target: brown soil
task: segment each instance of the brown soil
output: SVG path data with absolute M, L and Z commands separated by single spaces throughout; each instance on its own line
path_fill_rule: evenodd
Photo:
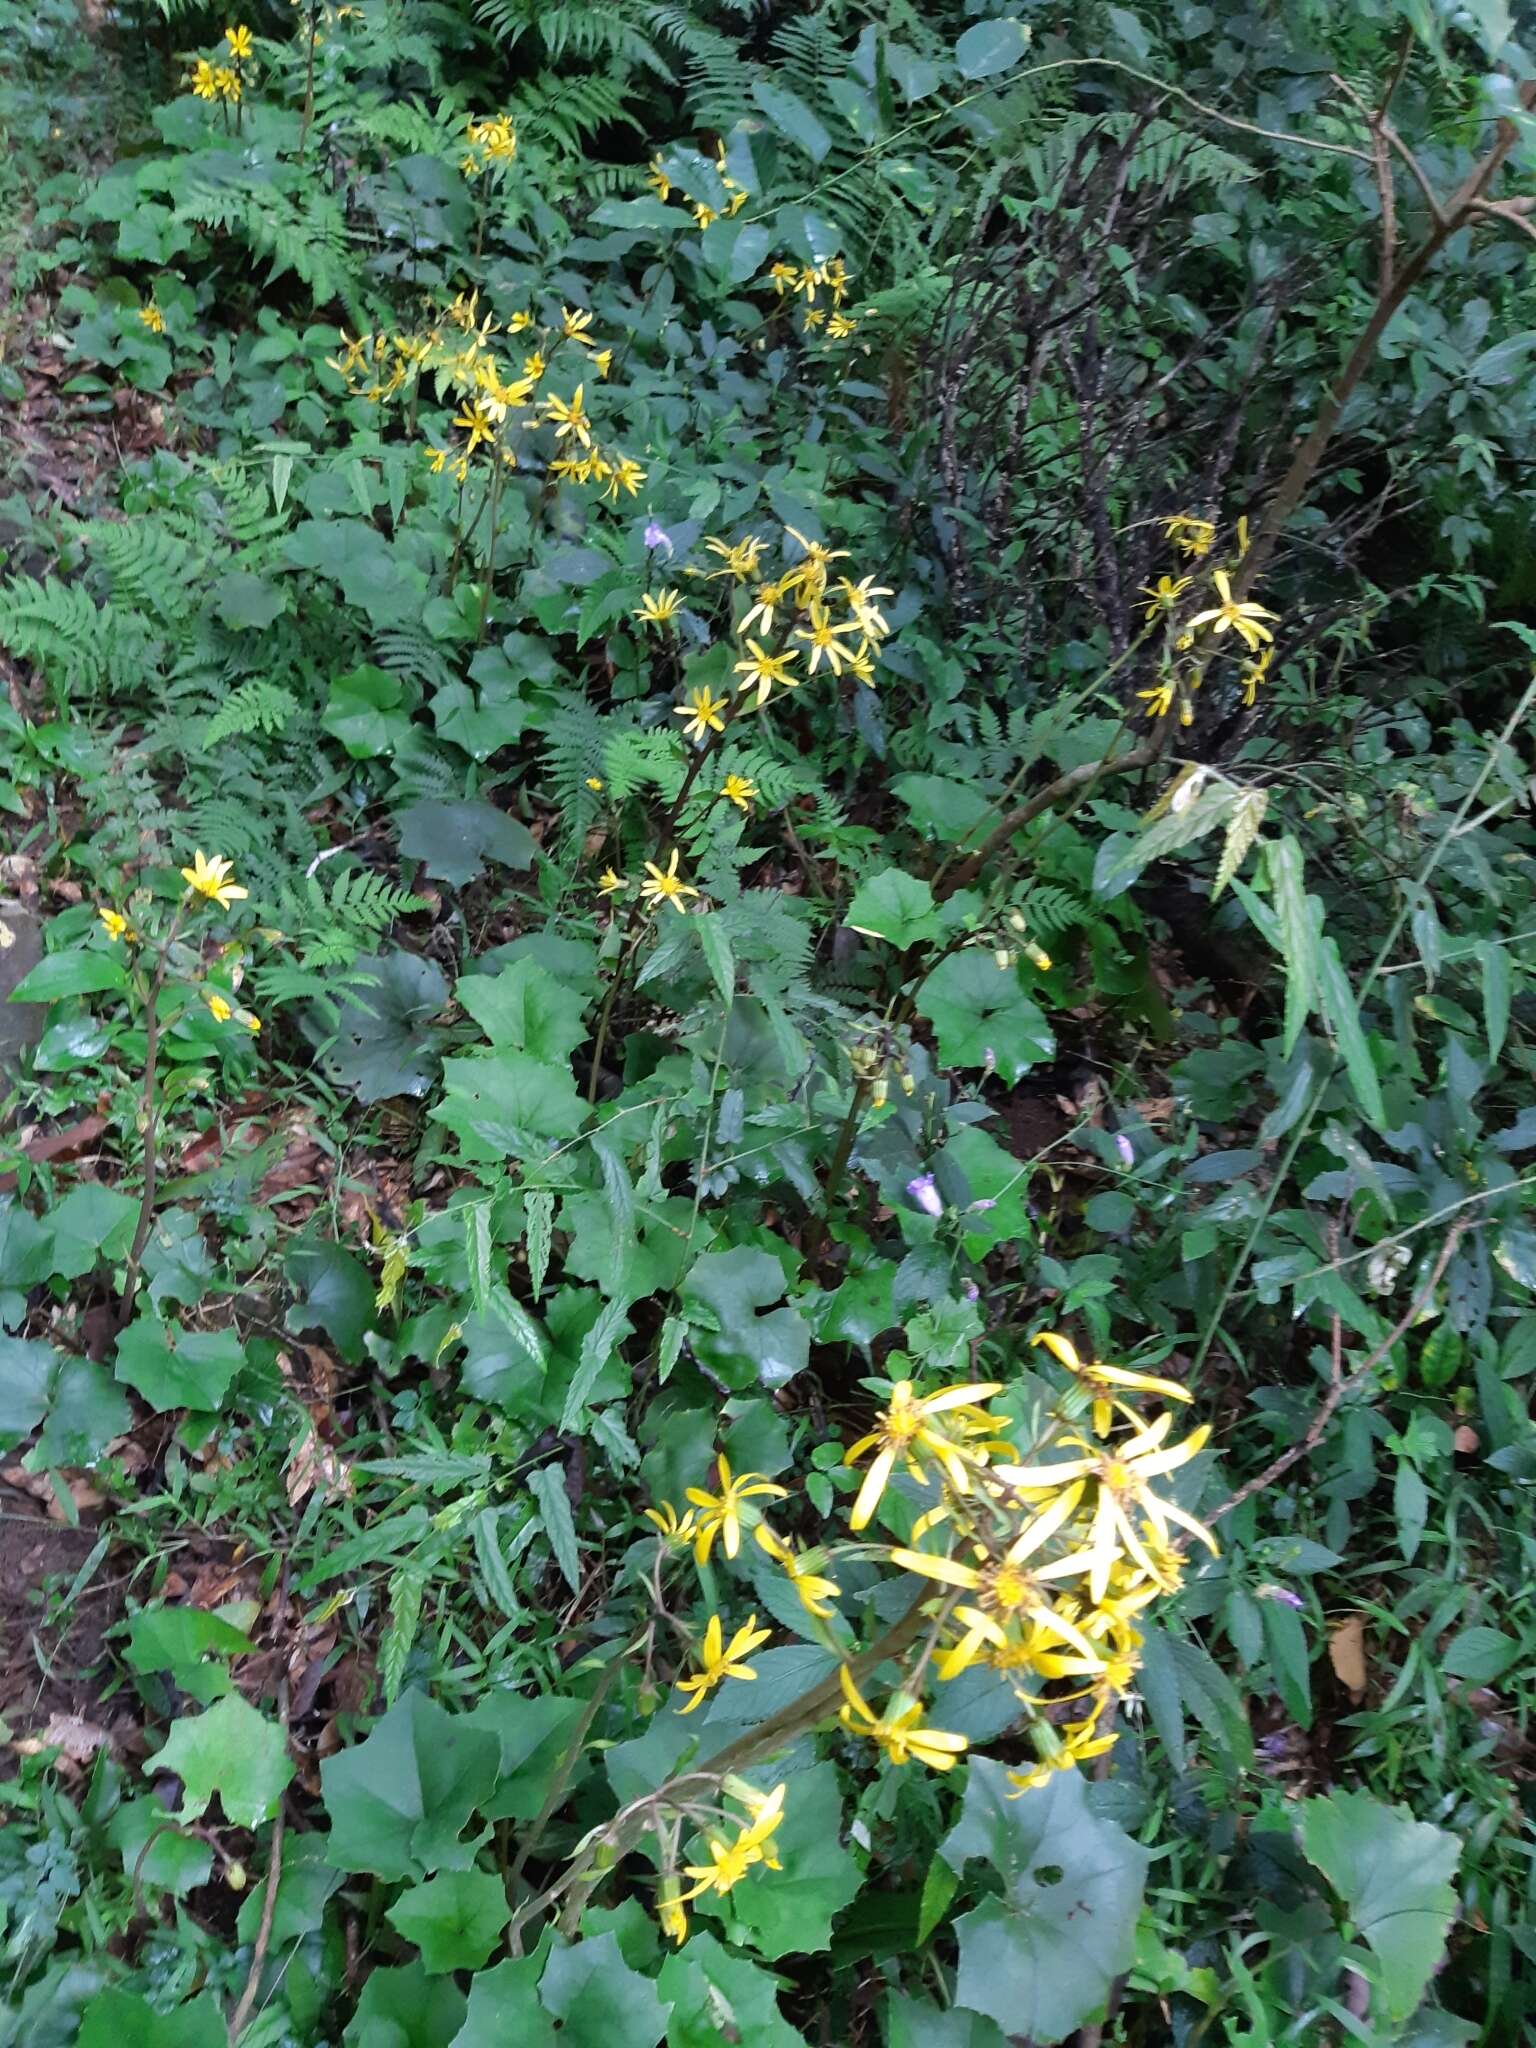
M 87 1515 L 76 1529 L 49 1519 L 40 1504 L 18 1489 L 0 1480 L 0 1715 L 16 1737 L 46 1726 L 54 1716 L 74 1716 L 103 1727 L 110 1725 L 113 1709 L 102 1702 L 100 1689 L 111 1681 L 104 1657 L 104 1637 L 121 1613 L 122 1587 L 113 1583 L 105 1562 L 60 1620 L 51 1615 L 98 1539 L 99 1531 Z

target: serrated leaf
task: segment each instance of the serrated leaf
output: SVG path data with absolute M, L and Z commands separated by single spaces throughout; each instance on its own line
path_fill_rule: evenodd
M 526 1251 L 530 1289 L 536 1298 L 542 1291 L 551 1253 L 555 1197 L 552 1191 L 541 1189 L 528 1192 L 524 1198 Z
M 412 1564 L 401 1567 L 392 1574 L 389 1583 L 390 1615 L 380 1649 L 380 1672 L 386 1703 L 393 1704 L 400 1692 L 406 1663 L 418 1630 L 426 1575 L 421 1566 Z
M 157 1773 L 172 1773 L 182 1780 L 183 1799 L 178 1818 L 184 1821 L 199 1819 L 217 1793 L 226 1819 L 234 1826 L 252 1828 L 275 1816 L 279 1799 L 294 1773 L 282 1728 L 267 1719 L 238 1694 L 230 1694 L 197 1716 L 178 1719 L 150 1767 Z
M 578 1547 L 564 1469 L 556 1463 L 530 1473 L 527 1484 L 539 1506 L 541 1522 L 557 1564 L 573 1593 L 579 1591 L 581 1582 Z
M 1288 1057 L 1317 999 L 1318 964 L 1315 932 L 1304 886 L 1302 853 L 1295 840 L 1288 835 L 1265 846 L 1265 864 L 1280 935 L 1281 955 L 1286 974 L 1283 1052 Z
M 1509 948 L 1494 941 L 1484 940 L 1479 942 L 1477 950 L 1482 969 L 1482 994 L 1486 1039 L 1491 1060 L 1497 1060 L 1506 1038 L 1512 1000 L 1512 977 Z
M 694 921 L 706 960 L 723 1004 L 729 1007 L 735 995 L 736 964 L 723 919 L 718 914 L 712 913 Z
M 1259 834 L 1268 806 L 1269 791 L 1262 789 L 1247 792 L 1235 806 L 1228 821 L 1225 841 L 1213 884 L 1211 901 L 1217 900 L 1233 879 Z
M 1130 1966 L 1149 1853 L 1118 1827 L 1090 1812 L 1082 1775 L 1075 1770 L 1053 1773 L 1047 1784 L 1017 1797 L 1004 1766 L 981 1756 L 971 1758 L 961 1819 L 940 1845 L 940 1856 L 959 1873 L 975 1857 L 1001 1878 L 1001 1894 L 986 1898 L 955 1923 L 960 1948 L 955 2003 L 993 2019 L 1009 2036 L 1056 2042 L 1103 2007 L 1115 1977 Z
M 1227 784 L 1204 789 L 1180 803 L 1176 787 L 1173 799 L 1165 807 L 1157 806 L 1142 829 L 1109 870 L 1106 880 L 1112 883 L 1128 872 L 1138 873 L 1153 862 L 1193 844 L 1226 822 L 1238 798 Z
M 1340 957 L 1336 940 L 1326 938 L 1317 951 L 1319 993 L 1325 1018 L 1363 1113 L 1374 1127 L 1381 1130 L 1385 1123 L 1385 1110 L 1377 1076 L 1360 1020 L 1355 997 Z
M 1456 1836 L 1416 1819 L 1403 1807 L 1389 1806 L 1363 1792 L 1343 1791 L 1306 1800 L 1302 1807 L 1302 1843 L 1306 1856 L 1321 1870 L 1344 1903 L 1354 1925 L 1378 1958 L 1388 2019 L 1399 2024 L 1412 2014 L 1439 1962 L 1457 1902 L 1452 1882 L 1461 1849 Z

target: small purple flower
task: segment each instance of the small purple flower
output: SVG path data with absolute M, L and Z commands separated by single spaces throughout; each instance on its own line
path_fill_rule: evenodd
M 912 1179 L 906 1185 L 906 1193 L 923 1212 L 933 1218 L 939 1218 L 943 1213 L 943 1203 L 936 1188 L 934 1177 L 930 1174 L 923 1174 Z
M 974 1201 L 968 1205 L 967 1213 L 983 1213 L 989 1211 L 997 1206 L 997 1198 L 984 1198 Z
M 962 1295 L 968 1303 L 973 1304 L 979 1300 L 980 1292 L 979 1287 L 974 1280 L 967 1278 L 962 1281 L 961 1286 Z
M 1285 1606 L 1295 1611 L 1303 1610 L 1305 1604 L 1303 1598 L 1290 1589 L 1271 1582 L 1255 1587 L 1256 1598 L 1265 1599 Z
M 1116 1132 L 1115 1137 L 1115 1146 L 1124 1165 L 1129 1168 L 1134 1166 L 1136 1157 L 1134 1148 L 1130 1139 L 1122 1132 Z
M 673 553 L 673 543 L 666 531 L 654 520 L 649 520 L 644 531 L 644 544 L 648 550 L 664 548 L 669 559 Z

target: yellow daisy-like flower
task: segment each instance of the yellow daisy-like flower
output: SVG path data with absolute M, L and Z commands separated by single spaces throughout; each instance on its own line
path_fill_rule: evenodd
M 224 32 L 224 40 L 228 46 L 231 57 L 237 62 L 249 61 L 253 54 L 253 43 L 252 32 L 247 25 L 227 26 Z
M 194 95 L 204 100 L 213 101 L 219 97 L 219 87 L 215 68 L 207 59 L 198 59 L 190 76 L 190 87 Z
M 741 1661 L 771 1639 L 772 1629 L 757 1629 L 754 1615 L 725 1642 L 720 1617 L 716 1613 L 708 1622 L 700 1654 L 701 1670 L 696 1675 L 679 1681 L 678 1691 L 690 1695 L 687 1705 L 679 1709 L 683 1715 L 694 1711 L 713 1688 L 728 1677 L 751 1681 L 757 1678 L 756 1671 Z
M 780 582 L 769 582 L 757 586 L 754 603 L 741 620 L 736 630 L 743 635 L 749 634 L 755 624 L 764 635 L 772 632 L 776 610 L 784 601 L 787 594 L 784 584 Z
M 1107 1436 L 1115 1411 L 1127 1418 L 1136 1430 L 1142 1428 L 1142 1418 L 1118 1396 L 1117 1390 L 1151 1393 L 1186 1403 L 1192 1400 L 1191 1392 L 1175 1381 L 1094 1360 L 1085 1364 L 1070 1339 L 1056 1332 L 1040 1332 L 1031 1339 L 1033 1346 L 1043 1346 L 1093 1394 L 1092 1422 L 1095 1435 Z
M 699 1511 L 695 1550 L 696 1562 L 707 1564 L 716 1536 L 720 1535 L 726 1556 L 733 1560 L 738 1553 L 741 1537 L 741 1503 L 754 1498 L 787 1498 L 787 1489 L 755 1471 L 733 1476 L 727 1459 L 723 1455 L 717 1458 L 719 1490 L 716 1494 L 700 1488 L 687 1488 L 686 1499 Z
M 588 310 L 562 308 L 561 319 L 562 338 L 590 347 L 591 337 L 590 332 L 593 316 Z
M 716 699 L 707 685 L 694 691 L 683 705 L 674 707 L 673 715 L 687 720 L 684 729 L 686 736 L 703 741 L 709 732 L 723 733 L 725 722 L 721 715 L 728 707 L 729 700 L 723 696 Z
M 585 779 L 585 786 L 594 793 L 601 793 L 605 787 L 603 780 L 596 776 L 590 776 Z
M 707 537 L 704 543 L 705 550 L 721 557 L 724 567 L 709 573 L 712 579 L 728 575 L 743 583 L 756 573 L 764 544 L 760 537 L 748 536 L 739 542 L 732 545 L 715 537 Z
M 1159 1538 L 1167 1539 L 1169 1522 L 1181 1526 L 1216 1554 L 1219 1548 L 1212 1532 L 1184 1509 L 1152 1492 L 1150 1481 L 1184 1466 L 1202 1450 L 1210 1435 L 1210 1425 L 1202 1425 L 1179 1445 L 1162 1447 L 1172 1422 L 1172 1413 L 1166 1413 L 1128 1442 L 1104 1449 L 1079 1438 L 1062 1438 L 1063 1445 L 1077 1445 L 1085 1455 L 1041 1465 L 996 1467 L 996 1476 L 1005 1483 L 1024 1489 L 1049 1488 L 1086 1478 L 1095 1484 L 1096 1496 L 1088 1540 L 1090 1597 L 1097 1604 L 1106 1593 L 1113 1567 L 1122 1554 L 1128 1555 L 1150 1576 L 1157 1577 L 1158 1567 L 1142 1536 L 1142 1523 L 1148 1523 Z
M 680 1518 L 670 1502 L 664 1501 L 657 1507 L 643 1509 L 644 1517 L 656 1527 L 662 1539 L 668 1546 L 681 1548 L 692 1543 L 695 1535 L 695 1515 L 691 1508 Z
M 794 527 L 786 526 L 785 531 L 800 547 L 803 558 L 787 572 L 785 581 L 794 585 L 806 599 L 820 598 L 826 587 L 828 569 L 832 563 L 848 558 L 849 551 L 829 549 L 825 544 L 811 540 Z
M 839 590 L 861 633 L 870 641 L 877 641 L 889 634 L 889 624 L 875 601 L 894 595 L 889 587 L 874 585 L 872 576 L 866 576 L 856 582 L 846 577 L 839 579 Z
M 1234 629 L 1252 652 L 1256 652 L 1262 643 L 1272 641 L 1273 634 L 1263 621 L 1277 618 L 1278 614 L 1256 603 L 1240 601 L 1233 597 L 1228 572 L 1219 568 L 1212 575 L 1219 601 L 1217 605 L 1195 615 L 1190 621 L 1191 632 L 1208 626 L 1217 636 Z
M 856 618 L 834 625 L 824 605 L 813 599 L 808 610 L 809 626 L 796 630 L 792 637 L 807 644 L 810 652 L 807 674 L 814 675 L 824 659 L 834 675 L 840 675 L 850 651 L 842 646 L 840 637 L 858 633 L 860 628 Z
M 640 605 L 632 615 L 641 622 L 656 626 L 666 626 L 683 606 L 684 601 L 681 592 L 675 588 L 669 587 L 655 593 L 647 593 L 643 595 Z
M 1116 1735 L 1099 1736 L 1094 1733 L 1094 1722 L 1090 1721 L 1065 1727 L 1059 1734 L 1045 1723 L 1038 1723 L 1034 1732 L 1037 1746 L 1045 1746 L 1045 1752 L 1035 1770 L 1024 1772 L 1009 1771 L 1007 1775 L 1019 1793 L 1046 1786 L 1055 1772 L 1076 1768 L 1080 1763 L 1112 1750 L 1117 1739 Z
M 800 273 L 796 266 L 780 260 L 772 265 L 767 275 L 777 291 L 782 294 L 796 288 Z
M 603 871 L 598 882 L 598 890 L 601 895 L 607 896 L 623 890 L 628 886 L 627 878 L 620 876 L 610 867 Z
M 1257 700 L 1258 689 L 1266 680 L 1274 655 L 1274 647 L 1269 647 L 1253 661 L 1245 664 L 1240 677 L 1245 707 L 1252 708 Z
M 619 456 L 612 470 L 604 496 L 616 503 L 621 489 L 633 497 L 637 495 L 639 486 L 645 480 L 646 472 L 638 462 L 626 456 Z
M 708 1891 L 724 1897 L 758 1862 L 771 1871 L 781 1868 L 770 1840 L 782 1820 L 786 1786 L 782 1783 L 760 1803 L 750 1824 L 739 1832 L 735 1842 L 728 1844 L 711 1836 L 708 1840 L 710 1863 L 685 1866 L 685 1875 L 694 1880 L 692 1888 L 678 1895 L 679 1906 Z
M 248 1033 L 254 1037 L 259 1035 L 262 1029 L 261 1020 L 254 1014 L 248 1011 L 242 1010 L 236 1013 L 238 1020 Z
M 679 856 L 677 849 L 672 849 L 668 868 L 664 870 L 652 861 L 645 862 L 647 879 L 641 883 L 641 898 L 659 908 L 662 903 L 667 903 L 681 914 L 685 912 L 685 898 L 697 897 L 700 893 L 698 889 L 682 881 L 677 872 Z
M 429 468 L 434 474 L 442 474 L 448 459 L 448 450 L 429 446 L 424 450 Z
M 215 1020 L 220 1023 L 227 1023 L 234 1014 L 232 1005 L 219 993 L 205 991 L 204 999 Z
M 678 1881 L 673 1877 L 664 1883 L 657 1900 L 657 1918 L 663 1932 L 679 1945 L 685 1940 L 688 1930 L 688 1918 L 680 1899 Z
M 544 400 L 546 418 L 556 426 L 556 439 L 562 441 L 571 436 L 584 448 L 591 447 L 591 422 L 583 408 L 584 385 L 578 385 L 568 401 L 552 396 Z
M 228 102 L 237 103 L 242 99 L 242 87 L 238 73 L 233 69 L 220 66 L 214 70 L 214 83 L 219 97 Z
M 758 1545 L 785 1573 L 806 1611 L 817 1619 L 829 1619 L 835 1611 L 829 1602 L 839 1597 L 840 1589 L 836 1582 L 818 1572 L 814 1567 L 823 1557 L 819 1551 L 797 1552 L 763 1521 L 753 1531 Z
M 110 942 L 115 943 L 121 940 L 135 941 L 139 937 L 125 916 L 110 907 L 98 906 L 97 915 L 104 927 Z
M 163 313 L 153 302 L 148 302 L 138 310 L 138 318 L 145 328 L 157 335 L 164 332 L 165 324 Z
M 989 1453 L 956 1439 L 934 1423 L 934 1418 L 947 1411 L 977 1406 L 1001 1391 L 1001 1383 L 966 1383 L 921 1398 L 914 1393 L 912 1381 L 895 1383 L 889 1403 L 876 1419 L 876 1427 L 847 1450 L 843 1462 L 853 1465 L 873 1449 L 875 1454 L 849 1517 L 849 1526 L 856 1533 L 868 1524 L 898 1459 L 921 1484 L 928 1478 L 922 1462 L 924 1453 L 938 1462 L 958 1493 L 970 1490 L 971 1468 L 985 1464 Z
M 233 901 L 246 898 L 249 892 L 229 879 L 232 872 L 232 861 L 222 857 L 206 858 L 199 848 L 195 853 L 193 866 L 180 871 L 191 892 L 202 896 L 223 908 L 228 908 Z
M 1168 679 L 1150 688 L 1137 692 L 1137 697 L 1147 705 L 1147 716 L 1157 718 L 1167 716 L 1172 709 L 1176 687 L 1173 680 Z
M 775 685 L 788 689 L 797 688 L 801 679 L 790 671 L 797 657 L 792 650 L 776 655 L 770 654 L 757 640 L 747 639 L 747 659 L 734 665 L 734 673 L 744 678 L 738 686 L 738 695 L 756 688 L 756 708 L 761 709 Z
M 673 186 L 663 166 L 662 158 L 658 155 L 651 158 L 645 182 L 663 204 L 670 198 Z
M 719 795 L 745 813 L 758 795 L 757 787 L 750 779 L 734 774 L 729 774 L 720 788 Z
M 849 337 L 857 330 L 858 321 L 849 316 L 838 312 L 831 315 L 827 322 L 826 331 L 829 340 L 841 340 Z
M 477 446 L 494 441 L 497 418 L 492 403 L 478 396 L 465 401 L 461 410 L 454 416 L 453 424 L 469 434 L 466 453 L 473 454 Z
M 1174 515 L 1163 522 L 1165 537 L 1171 541 L 1179 551 L 1192 559 L 1200 559 L 1209 553 L 1215 542 L 1216 530 L 1214 522 L 1192 515 Z
M 608 347 L 593 353 L 590 358 L 591 368 L 600 379 L 606 379 L 611 372 L 613 357 L 612 347 Z
M 846 1665 L 839 1668 L 839 1678 L 845 1701 L 838 1717 L 849 1730 L 874 1742 L 894 1765 L 901 1766 L 914 1759 L 938 1771 L 949 1771 L 969 1746 L 966 1737 L 922 1726 L 923 1704 L 900 1692 L 892 1695 L 883 1714 L 877 1717 L 858 1689 Z
M 1171 577 L 1165 574 L 1159 577 L 1154 585 L 1141 586 L 1141 592 L 1149 601 L 1145 609 L 1145 619 L 1150 622 L 1173 609 L 1184 592 L 1190 588 L 1193 579 L 1189 576 Z

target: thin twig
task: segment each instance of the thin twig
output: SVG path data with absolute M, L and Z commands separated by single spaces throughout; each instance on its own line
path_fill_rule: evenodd
M 232 2048 L 250 2019 L 257 1995 L 270 1944 L 278 1890 L 281 1881 L 283 1844 L 285 1827 L 285 1799 L 280 1794 L 274 1823 L 261 1912 L 250 1968 L 242 1995 L 229 2022 L 228 2033 Z M 280 1721 L 286 1750 L 289 1732 L 289 1704 L 287 1683 L 285 1679 L 279 1686 Z
M 1346 1376 L 1342 1372 L 1339 1318 L 1333 1317 L 1333 1369 L 1328 1390 L 1301 1439 L 1275 1458 L 1262 1472 L 1239 1488 L 1207 1518 L 1213 1522 L 1223 1518 L 1256 1494 L 1263 1491 L 1317 1447 L 1336 1409 L 1363 1382 L 1409 1329 L 1438 1286 L 1467 1226 L 1458 1222 L 1448 1234 L 1429 1276 L 1397 1323 L 1358 1367 Z

